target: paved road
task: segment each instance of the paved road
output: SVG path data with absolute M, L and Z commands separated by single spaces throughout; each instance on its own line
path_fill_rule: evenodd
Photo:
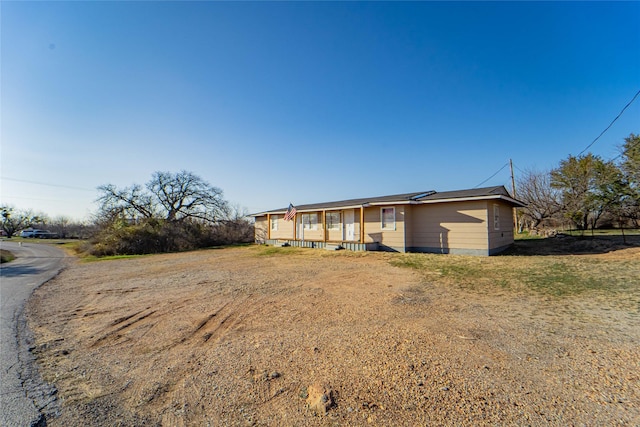
M 0 340 L 0 427 L 25 426 L 46 426 L 44 414 L 55 413 L 57 405 L 55 398 L 55 389 L 51 386 L 43 383 L 39 376 L 29 349 L 31 338 L 23 313 L 25 303 L 33 290 L 56 275 L 62 269 L 64 254 L 61 250 L 49 245 L 34 243 L 20 244 L 3 240 L 0 244 L 0 248 L 11 251 L 17 259 L 0 267 L 0 301 L 1 305 Z

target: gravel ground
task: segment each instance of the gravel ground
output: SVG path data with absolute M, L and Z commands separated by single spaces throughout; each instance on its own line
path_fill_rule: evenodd
M 264 252 L 264 248 L 247 247 L 87 263 L 75 262 L 57 278 L 40 288 L 29 301 L 28 318 L 38 343 L 34 350 L 44 377 L 57 386 L 63 414 L 47 421 L 49 426 L 185 425 L 311 425 L 521 425 L 640 425 L 640 313 L 601 298 L 596 301 L 588 295 L 561 299 L 499 290 L 472 291 L 424 277 L 412 270 L 389 265 L 395 254 L 331 252 L 314 250 Z M 640 260 L 638 247 L 614 253 Z M 612 254 L 587 255 L 604 259 Z

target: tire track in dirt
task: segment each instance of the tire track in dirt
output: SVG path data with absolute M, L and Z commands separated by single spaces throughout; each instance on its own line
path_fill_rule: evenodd
M 146 335 L 157 325 L 159 321 L 168 317 L 177 312 L 179 312 L 189 304 L 191 300 L 187 300 L 176 306 L 171 300 L 165 303 L 160 307 L 153 310 L 148 306 L 144 309 L 120 316 L 108 322 L 107 326 L 103 330 L 102 335 L 91 344 L 87 348 L 94 349 L 104 344 L 110 340 L 115 341 L 125 335 L 133 335 L 127 339 L 140 339 Z M 94 311 L 87 311 L 82 317 L 91 317 L 95 315 L 102 315 L 111 313 L 114 311 Z M 143 332 L 135 336 L 132 332 L 134 330 Z M 81 309 L 77 309 L 76 312 L 81 312 Z M 182 338 L 181 342 L 186 339 Z
M 210 314 L 203 320 L 198 324 L 196 328 L 193 332 L 187 339 L 195 337 L 198 333 L 200 331 L 204 329 L 208 332 L 203 333 L 203 341 L 206 342 L 213 336 L 214 332 L 218 330 L 226 321 L 230 319 L 234 312 L 229 313 L 217 326 L 214 326 L 210 333 L 208 328 L 206 327 L 211 323 L 213 319 L 219 317 L 220 314 L 228 307 L 231 302 L 229 301 L 222 305 L 218 310 Z
M 238 301 L 231 306 L 228 314 L 218 323 L 211 328 L 208 327 L 213 319 L 219 317 L 218 315 L 230 305 L 230 303 L 226 303 L 219 311 L 215 313 L 205 322 L 198 328 L 196 332 L 203 330 L 204 334 L 202 336 L 203 343 L 214 342 L 218 342 L 231 330 L 242 322 L 243 316 L 244 313 L 252 310 L 255 305 L 255 301 L 250 304 L 247 303 L 251 299 L 251 295 L 249 295 L 242 300 Z
M 231 329 L 238 323 L 236 320 L 240 315 L 239 309 L 245 305 L 249 297 L 239 301 L 228 301 L 224 303 L 215 311 L 209 314 L 199 321 L 193 329 L 187 332 L 180 337 L 175 339 L 169 344 L 163 348 L 163 351 L 170 350 L 181 345 L 189 345 L 195 340 L 200 340 L 204 344 L 211 340 L 217 341 L 223 337 L 227 331 Z
M 139 372 L 157 371 L 154 382 L 150 384 L 142 384 L 136 381 L 136 372 L 131 373 L 130 388 L 128 392 L 130 401 L 134 402 L 135 406 L 157 405 L 163 412 L 161 417 L 164 423 L 172 425 L 182 425 L 178 420 L 184 421 L 182 417 L 175 418 L 176 413 L 182 413 L 187 410 L 179 403 L 187 401 L 194 396 L 203 396 L 208 392 L 199 386 L 199 382 L 194 380 L 193 366 L 201 366 L 208 362 L 208 353 L 217 346 L 219 342 L 241 325 L 246 314 L 252 312 L 260 303 L 261 299 L 256 299 L 249 295 L 243 298 L 224 302 L 215 311 L 211 312 L 194 324 L 190 330 L 179 337 L 175 336 L 167 343 L 155 351 L 155 360 L 148 364 L 138 367 Z M 155 367 L 161 364 L 165 360 L 180 360 L 181 364 L 175 364 L 161 371 Z M 265 402 L 279 395 L 281 391 L 276 391 L 273 396 L 265 397 Z M 168 312 L 153 317 L 168 316 Z M 266 394 L 272 392 L 265 390 Z
M 120 325 L 116 329 L 108 332 L 104 335 L 96 340 L 94 343 L 89 346 L 89 348 L 95 348 L 101 344 L 105 341 L 111 338 L 115 337 L 116 339 L 120 337 L 119 333 L 131 327 L 155 314 L 156 310 L 151 311 L 138 317 L 138 318 L 131 321 L 127 322 L 129 320 L 139 315 L 145 311 L 151 309 L 148 306 L 146 309 L 125 317 L 117 319 L 113 322 L 112 322 L 111 326 Z M 124 322 L 128 323 L 121 325 Z

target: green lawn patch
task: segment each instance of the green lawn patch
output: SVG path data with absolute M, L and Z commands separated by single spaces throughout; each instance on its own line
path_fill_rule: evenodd
M 552 256 L 478 257 L 423 254 L 397 254 L 390 261 L 391 265 L 413 269 L 424 275 L 425 282 L 442 284 L 485 293 L 501 290 L 508 290 L 515 293 L 541 294 L 553 297 L 565 297 L 590 293 L 627 295 L 640 297 L 640 263 L 632 259 L 596 259 L 585 256 L 560 255 Z
M 151 256 L 149 255 L 123 255 L 101 256 L 101 257 L 90 255 L 80 256 L 80 257 L 83 262 L 89 262 L 108 261 L 112 260 L 131 259 L 144 257 Z
M 15 258 L 15 256 L 10 251 L 2 249 L 0 249 L 0 263 L 6 263 L 14 260 Z
M 255 252 L 257 256 L 277 256 L 288 255 L 299 254 L 303 251 L 300 248 L 288 246 L 286 247 L 281 247 L 262 245 L 258 245 L 260 246 L 255 246 Z

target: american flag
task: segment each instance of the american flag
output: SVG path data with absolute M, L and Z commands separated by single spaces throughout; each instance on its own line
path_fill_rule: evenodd
M 288 207 L 287 211 L 284 216 L 284 220 L 287 221 L 288 221 L 292 220 L 295 216 L 297 212 L 296 208 L 290 203 L 289 207 Z

